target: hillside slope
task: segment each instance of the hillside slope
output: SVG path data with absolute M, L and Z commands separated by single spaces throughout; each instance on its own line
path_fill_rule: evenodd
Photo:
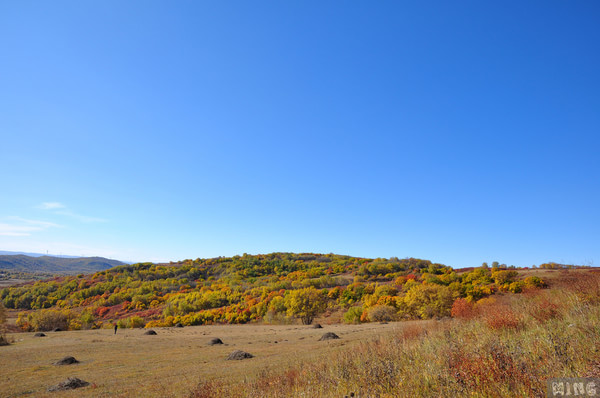
M 25 255 L 0 255 L 0 269 L 23 272 L 38 272 L 58 274 L 67 274 L 92 273 L 108 269 L 120 265 L 124 265 L 124 263 L 116 260 L 107 259 L 102 257 L 90 257 L 70 258 L 47 256 L 33 257 Z
M 366 259 L 332 254 L 292 253 L 272 253 L 263 255 L 249 255 L 190 260 L 169 264 L 141 263 L 116 267 L 90 275 L 66 276 L 10 288 L 0 289 L 0 299 L 8 309 L 39 310 L 22 314 L 16 323 L 24 329 L 50 330 L 57 326 L 62 329 L 97 328 L 117 323 L 122 327 L 190 325 L 263 321 L 270 323 L 289 323 L 296 317 L 308 325 L 316 316 L 333 317 L 333 322 L 345 321 L 351 323 L 405 319 L 424 319 L 449 317 L 454 302 L 459 298 L 473 302 L 497 293 L 512 294 L 545 286 L 543 280 L 534 276 L 523 277 L 514 269 L 481 267 L 458 275 L 451 267 L 415 258 Z

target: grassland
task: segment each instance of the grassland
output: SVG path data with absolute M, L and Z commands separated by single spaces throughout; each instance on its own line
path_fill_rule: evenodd
M 157 336 L 146 336 L 143 329 L 119 329 L 116 335 L 110 329 L 60 332 L 46 332 L 47 337 L 34 337 L 34 333 L 20 333 L 8 335 L 15 343 L 2 348 L 0 366 L 0 396 L 5 397 L 76 397 L 84 396 L 103 397 L 185 397 L 199 383 L 208 380 L 234 384 L 256 378 L 260 372 L 277 370 L 306 362 L 314 362 L 337 352 L 354 349 L 360 342 L 393 332 L 409 324 L 391 323 L 390 324 L 336 325 L 324 325 L 323 329 L 313 329 L 309 326 L 295 325 L 218 325 L 177 328 L 155 328 Z M 71 376 L 75 376 L 92 383 L 92 386 L 70 392 L 50 393 L 45 389 Z M 227 355 L 237 349 L 253 353 L 254 358 L 241 361 L 226 361 Z M 52 364 L 65 356 L 73 356 L 82 363 L 66 366 L 56 366 Z M 339 340 L 317 341 L 328 330 L 341 336 Z M 207 344 L 211 337 L 221 338 L 225 344 L 212 346 Z

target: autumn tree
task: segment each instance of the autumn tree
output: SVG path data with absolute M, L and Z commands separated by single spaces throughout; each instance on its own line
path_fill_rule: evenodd
M 301 319 L 302 323 L 306 325 L 311 324 L 315 316 L 317 315 L 325 309 L 327 304 L 325 298 L 322 293 L 313 287 L 312 287 L 290 291 L 285 297 L 285 305 L 287 309 L 287 314 Z
M 451 313 L 451 309 L 457 294 L 447 287 L 439 285 L 418 285 L 410 290 L 404 297 L 404 304 L 406 308 L 407 315 L 416 318 L 429 319 L 429 318 L 449 316 Z

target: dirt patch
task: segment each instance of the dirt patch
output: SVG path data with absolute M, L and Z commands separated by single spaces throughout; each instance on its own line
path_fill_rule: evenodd
M 223 344 L 222 340 L 218 338 L 213 338 L 209 341 L 208 345 L 218 345 Z
M 79 388 L 82 387 L 88 386 L 90 383 L 87 382 L 82 380 L 75 377 L 69 377 L 68 379 L 56 385 L 49 388 L 48 387 L 48 391 L 61 391 Z
M 58 361 L 53 364 L 56 365 L 67 365 L 76 364 L 80 362 L 74 358 L 71 356 L 67 356 Z
M 241 360 L 249 358 L 253 358 L 254 357 L 252 354 L 239 350 L 235 350 L 237 351 L 233 351 L 227 358 L 227 360 Z
M 319 340 L 320 341 L 335 339 L 340 339 L 340 337 L 334 333 L 330 332 L 325 333 Z

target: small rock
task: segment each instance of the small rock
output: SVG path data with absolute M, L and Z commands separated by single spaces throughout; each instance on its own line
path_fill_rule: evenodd
M 334 333 L 330 332 L 326 333 L 318 340 L 321 341 L 333 339 L 339 339 L 340 337 Z
M 87 386 L 91 383 L 82 380 L 75 377 L 69 377 L 68 379 L 56 385 L 49 388 L 48 387 L 48 391 L 60 391 L 74 389 Z
M 218 345 L 223 344 L 222 340 L 218 338 L 213 338 L 209 341 L 208 345 Z
M 58 365 L 67 365 L 79 363 L 79 361 L 75 359 L 75 358 L 71 356 L 67 356 L 53 364 Z
M 233 352 L 227 357 L 227 360 L 240 360 L 249 358 L 253 358 L 254 357 L 252 354 L 239 350 L 237 350 Z

